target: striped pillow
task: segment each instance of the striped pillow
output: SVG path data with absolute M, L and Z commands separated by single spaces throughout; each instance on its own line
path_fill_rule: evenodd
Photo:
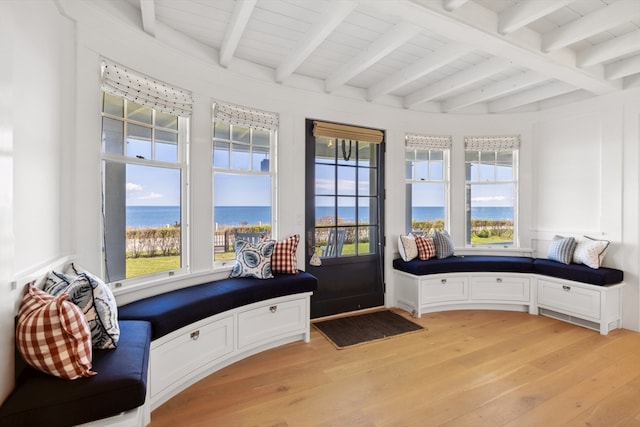
M 573 237 L 565 237 L 556 235 L 551 242 L 548 249 L 548 259 L 566 264 L 570 264 L 573 258 L 574 252 L 576 248 L 577 243 Z
M 421 260 L 427 260 L 436 256 L 436 247 L 432 238 L 423 236 L 416 235 L 415 240 L 418 252 L 418 258 Z
M 435 244 L 436 250 L 436 255 L 438 259 L 448 258 L 454 254 L 454 246 L 452 238 L 446 230 L 441 231 L 435 230 L 433 234 L 433 239 Z
M 26 363 L 38 370 L 65 379 L 73 379 L 95 375 L 91 370 L 92 362 L 91 332 L 86 318 L 79 307 L 67 300 L 67 293 L 55 297 L 35 287 L 32 281 L 29 285 L 19 310 L 16 333 L 16 341 L 18 349 Z
M 271 268 L 273 273 L 297 274 L 298 273 L 296 252 L 297 254 L 297 248 L 300 238 L 299 234 L 295 234 L 275 243 L 275 245 L 271 259 Z

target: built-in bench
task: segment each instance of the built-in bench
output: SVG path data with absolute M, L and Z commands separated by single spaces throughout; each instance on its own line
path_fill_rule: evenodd
M 214 281 L 169 292 L 133 302 L 119 307 L 120 339 L 116 350 L 93 350 L 93 369 L 98 375 L 69 381 L 45 374 L 25 365 L 17 358 L 20 370 L 14 390 L 0 408 L 0 426 L 70 426 L 84 423 L 88 426 L 144 426 L 150 422 L 150 412 L 172 396 L 202 378 L 221 368 L 250 355 L 290 342 L 299 340 L 310 341 L 309 303 L 312 292 L 317 289 L 317 279 L 308 272 L 293 274 L 275 274 L 273 279 L 236 278 Z
M 532 314 L 543 314 L 598 330 L 605 335 L 612 329 L 621 327 L 623 274 L 621 270 L 603 267 L 593 269 L 584 265 L 562 263 L 550 260 L 527 257 L 467 255 L 425 260 L 416 259 L 406 262 L 399 258 L 393 261 L 395 281 L 395 305 L 408 311 L 417 316 L 428 312 L 458 309 L 500 309 L 526 311 Z

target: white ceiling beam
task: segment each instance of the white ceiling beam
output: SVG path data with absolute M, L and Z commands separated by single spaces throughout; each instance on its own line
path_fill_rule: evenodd
M 446 10 L 450 12 L 453 11 L 468 2 L 468 0 L 443 0 L 443 6 Z
M 357 3 L 350 1 L 342 1 L 334 0 L 326 7 L 324 12 L 305 35 L 297 44 L 296 46 L 279 65 L 276 71 L 276 81 L 281 83 L 291 75 L 312 53 L 351 12 L 357 7 Z
M 529 104 L 556 96 L 571 92 L 577 89 L 573 86 L 563 82 L 555 82 L 548 85 L 531 89 L 493 101 L 488 104 L 488 111 L 491 113 L 496 113 L 505 111 L 514 108 Z
M 142 21 L 143 30 L 150 35 L 155 37 L 156 29 L 155 1 L 156 0 L 140 0 L 140 6 Z
M 524 0 L 505 9 L 499 13 L 498 24 L 498 32 L 502 34 L 508 34 L 517 30 L 577 0 Z
M 349 61 L 344 64 L 333 74 L 328 77 L 325 81 L 325 90 L 330 93 L 331 92 L 374 64 L 397 48 L 417 35 L 422 30 L 418 26 L 404 22 L 396 25 L 380 37 L 364 50 Z
M 431 85 L 425 87 L 411 94 L 404 97 L 404 104 L 405 108 L 410 108 L 416 105 L 436 98 L 450 92 L 469 85 L 495 74 L 503 70 L 511 65 L 510 61 L 500 58 L 491 58 L 460 72 L 445 78 Z
M 228 67 L 237 47 L 251 15 L 255 7 L 257 0 L 239 0 L 235 2 L 235 6 L 224 36 L 220 50 L 220 64 L 225 67 Z
M 499 81 L 479 89 L 459 95 L 444 102 L 441 109 L 445 112 L 449 112 L 475 104 L 506 95 L 526 88 L 548 79 L 548 78 L 533 71 L 527 71 L 514 76 L 505 80 Z
M 640 73 L 629 76 L 623 78 L 624 84 L 624 89 L 627 89 L 635 87 L 640 87 Z
M 578 67 L 588 67 L 608 61 L 635 51 L 640 50 L 640 28 L 624 35 L 598 44 L 583 50 L 578 53 L 576 60 Z
M 609 80 L 618 79 L 635 74 L 640 73 L 640 55 L 636 55 L 636 56 L 609 64 L 605 66 L 605 78 Z
M 368 101 L 372 101 L 399 88 L 412 82 L 450 63 L 472 51 L 473 50 L 469 47 L 459 43 L 451 43 L 442 47 L 431 54 L 394 74 L 378 82 L 367 89 L 366 97 Z
M 439 2 L 424 0 L 387 1 L 373 0 L 357 0 L 362 4 L 393 17 L 397 17 L 420 26 L 429 31 L 451 40 L 463 43 L 495 56 L 501 56 L 522 67 L 536 71 L 553 79 L 560 80 L 577 87 L 599 95 L 622 89 L 622 82 L 604 80 L 602 72 L 595 72 L 589 69 L 581 69 L 575 66 L 575 53 L 567 48 L 548 54 L 541 52 L 541 35 L 526 27 L 506 36 L 497 32 L 498 15 L 474 2 L 470 2 L 464 7 L 457 10 L 455 14 L 447 12 Z
M 550 52 L 567 46 L 630 21 L 635 17 L 640 16 L 640 9 L 638 0 L 617 0 L 617 1 L 547 33 L 542 36 L 542 50 L 545 52 Z

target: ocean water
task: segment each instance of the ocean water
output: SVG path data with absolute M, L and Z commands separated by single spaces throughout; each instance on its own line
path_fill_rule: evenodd
M 153 227 L 161 227 L 175 224 L 180 222 L 180 206 L 127 206 L 126 215 L 127 226 L 136 228 Z M 224 206 L 214 208 L 214 221 L 219 225 L 238 225 L 269 224 L 271 220 L 271 207 L 257 206 Z M 504 219 L 513 220 L 513 209 L 506 207 L 477 207 L 472 209 L 473 218 L 480 219 Z M 414 207 L 412 213 L 413 220 L 431 220 L 443 218 L 445 209 L 438 207 Z M 339 216 L 345 220 L 351 222 L 355 221 L 355 208 L 339 208 Z M 316 207 L 316 218 L 333 214 L 333 207 Z M 361 221 L 367 221 L 369 217 L 368 208 L 361 208 L 359 214 Z

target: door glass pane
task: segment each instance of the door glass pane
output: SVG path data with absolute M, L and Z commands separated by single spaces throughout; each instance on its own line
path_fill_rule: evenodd
M 321 138 L 316 138 L 316 163 L 328 163 L 332 164 L 335 163 L 335 159 L 336 151 L 337 144 L 335 139 L 332 139 L 320 137 Z
M 357 168 L 358 178 L 358 189 L 357 187 L 358 195 L 362 196 L 367 195 L 372 195 L 376 193 L 375 169 L 367 168 Z
M 356 169 L 351 167 L 338 167 L 338 187 L 337 192 L 341 195 L 356 195 Z
M 335 194 L 335 167 L 330 165 L 316 164 L 315 169 L 315 190 L 316 194 L 320 195 L 324 195 Z
M 376 227 L 359 227 L 357 235 L 357 250 L 359 255 L 375 253 L 375 233 Z
M 357 156 L 357 141 L 344 140 L 340 140 L 338 145 L 338 152 L 337 154 L 338 164 L 345 165 L 355 165 Z
M 376 203 L 377 199 L 373 197 L 358 197 L 358 225 L 372 225 L 377 224 L 377 214 Z
M 316 225 L 321 226 L 336 225 L 336 215 L 335 217 L 336 210 L 335 197 L 316 196 L 315 201 L 315 211 Z
M 355 198 L 351 197 L 338 197 L 338 224 L 355 224 L 356 220 L 356 213 Z
M 363 142 L 358 142 L 358 166 L 375 166 L 376 162 L 376 158 L 375 153 L 376 144 Z

